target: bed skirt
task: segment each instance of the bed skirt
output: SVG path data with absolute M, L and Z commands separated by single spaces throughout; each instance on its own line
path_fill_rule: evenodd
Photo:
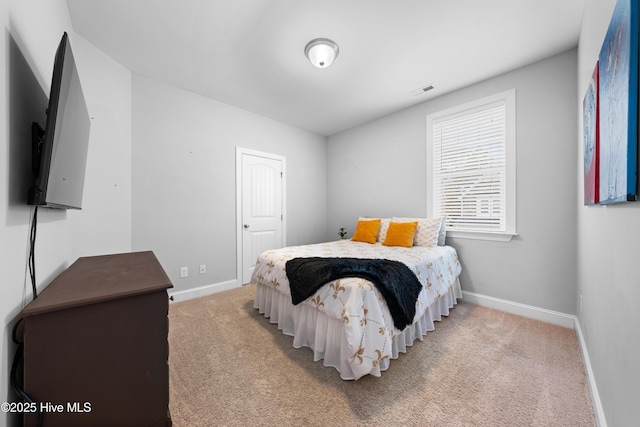
M 342 379 L 347 380 L 357 380 L 348 362 L 349 357 L 347 340 L 343 320 L 331 318 L 311 305 L 303 303 L 294 306 L 291 302 L 291 296 L 283 294 L 269 287 L 257 284 L 254 307 L 280 329 L 282 333 L 293 337 L 293 348 L 309 347 L 314 353 L 314 361 L 323 360 L 323 365 L 337 369 Z M 392 344 L 392 358 L 397 359 L 400 352 L 406 353 L 407 347 L 412 345 L 416 338 L 422 340 L 426 333 L 435 329 L 434 322 L 449 314 L 449 310 L 457 304 L 457 298 L 463 298 L 459 280 L 457 277 L 454 283 L 450 288 L 448 292 L 433 303 L 425 312 L 423 316 L 394 338 Z M 377 365 L 373 369 L 369 374 L 379 377 L 389 367 L 390 359 L 384 359 Z

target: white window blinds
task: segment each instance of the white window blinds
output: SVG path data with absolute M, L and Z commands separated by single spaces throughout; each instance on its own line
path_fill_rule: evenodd
M 509 223 L 507 182 L 511 178 L 508 173 L 508 111 L 509 106 L 505 98 L 499 99 L 491 98 L 428 118 L 428 130 L 430 134 L 431 172 L 431 195 L 432 213 L 434 217 L 446 216 L 448 229 L 452 230 L 496 233 L 514 232 Z

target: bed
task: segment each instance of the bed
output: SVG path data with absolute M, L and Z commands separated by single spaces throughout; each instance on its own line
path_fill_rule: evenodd
M 398 218 L 378 219 L 383 226 L 376 228 L 375 236 L 364 240 L 356 238 L 361 224 L 372 220 L 360 218 L 353 239 L 298 246 L 293 246 L 266 251 L 258 257 L 251 281 L 256 285 L 255 308 L 277 326 L 284 334 L 292 336 L 294 348 L 309 347 L 313 352 L 315 361 L 323 360 L 323 365 L 336 368 L 343 380 L 356 380 L 366 375 L 380 376 L 389 366 L 391 359 L 395 359 L 418 339 L 422 339 L 427 332 L 435 329 L 434 322 L 447 315 L 462 296 L 459 279 L 461 268 L 455 248 L 444 245 L 443 239 L 437 244 L 443 225 L 422 221 L 414 229 L 410 245 L 388 245 L 387 234 L 394 229 L 394 223 L 417 222 Z M 352 258 L 360 260 L 387 260 L 398 261 L 410 269 L 421 284 L 415 305 L 415 313 L 407 326 L 397 327 L 387 302 L 373 281 L 358 277 L 343 277 L 328 282 L 303 301 L 294 305 L 287 270 L 287 261 L 318 258 Z M 430 233 L 426 241 L 424 237 L 428 227 Z

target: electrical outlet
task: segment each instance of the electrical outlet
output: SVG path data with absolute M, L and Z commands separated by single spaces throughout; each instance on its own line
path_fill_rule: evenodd
M 180 277 L 183 278 L 189 277 L 188 276 L 188 267 L 181 267 L 180 272 Z
M 206 266 L 205 264 L 201 264 L 199 268 L 199 271 L 201 275 L 204 274 L 206 274 L 207 271 Z

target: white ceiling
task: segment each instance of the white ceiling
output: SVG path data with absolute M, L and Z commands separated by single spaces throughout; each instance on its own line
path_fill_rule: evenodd
M 67 0 L 74 30 L 133 72 L 323 135 L 329 135 L 577 46 L 585 0 L 255 0 Z M 318 37 L 330 38 L 340 46 L 340 53 L 334 64 L 326 69 L 316 69 L 306 59 L 303 51 L 307 42 Z M 435 90 L 414 97 L 410 92 L 432 83 Z

